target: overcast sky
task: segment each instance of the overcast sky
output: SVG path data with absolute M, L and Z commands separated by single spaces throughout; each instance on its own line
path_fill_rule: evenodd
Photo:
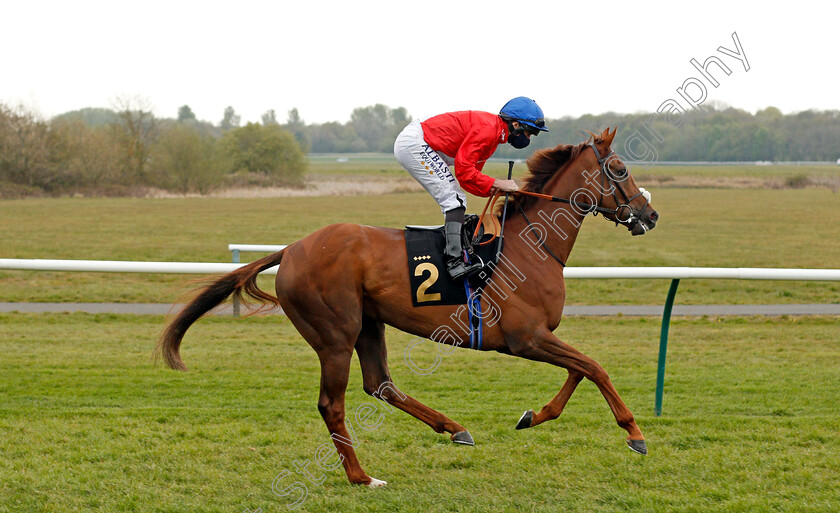
M 229 104 L 247 121 L 256 121 L 270 108 L 284 121 L 288 110 L 296 106 L 305 122 L 348 121 L 353 108 L 377 103 L 406 108 L 415 119 L 453 110 L 498 110 L 510 97 L 523 95 L 535 98 L 550 119 L 587 113 L 653 111 L 670 98 L 690 108 L 677 90 L 689 79 L 686 95 L 699 99 L 703 92 L 690 78 L 696 78 L 709 93 L 704 102 L 719 101 L 753 112 L 773 104 L 786 113 L 809 109 L 840 109 L 837 30 L 840 8 L 835 2 L 743 2 L 722 2 L 460 1 L 290 1 L 188 2 L 42 1 L 3 1 L 0 37 L 0 102 L 23 105 L 47 117 L 83 107 L 111 107 L 116 95 L 145 97 L 159 117 L 175 117 L 179 106 L 188 104 L 199 118 L 217 123 Z M 702 64 L 715 55 L 731 70 L 730 76 L 713 64 L 709 67 L 716 89 L 689 62 L 693 58 Z M 736 52 L 732 34 L 736 32 L 750 69 L 739 60 L 718 51 L 719 46 Z

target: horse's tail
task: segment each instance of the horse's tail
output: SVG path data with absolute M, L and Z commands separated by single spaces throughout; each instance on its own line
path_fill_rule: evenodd
M 281 251 L 255 261 L 217 279 L 205 287 L 171 320 L 162 333 L 158 342 L 155 352 L 156 357 L 161 356 L 170 368 L 185 371 L 186 367 L 180 357 L 179 350 L 182 339 L 188 328 L 206 313 L 218 305 L 232 294 L 237 298 L 241 298 L 243 294 L 256 300 L 263 305 L 270 303 L 280 307 L 279 299 L 259 289 L 256 282 L 259 273 L 280 263 L 285 250 Z

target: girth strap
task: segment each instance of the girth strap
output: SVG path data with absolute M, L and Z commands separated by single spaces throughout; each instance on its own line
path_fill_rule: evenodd
M 464 277 L 464 282 L 467 298 L 467 306 L 469 327 L 470 331 L 469 336 L 470 349 L 482 350 L 483 324 L 482 320 L 483 316 L 480 298 L 481 300 L 482 289 L 473 290 L 469 282 L 468 278 Z

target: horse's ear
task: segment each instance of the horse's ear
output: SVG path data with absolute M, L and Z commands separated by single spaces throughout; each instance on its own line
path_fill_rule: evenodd
M 611 145 L 615 136 L 617 128 L 611 133 L 610 132 L 610 128 L 608 127 L 609 128 L 605 129 L 602 135 L 602 138 L 607 145 Z

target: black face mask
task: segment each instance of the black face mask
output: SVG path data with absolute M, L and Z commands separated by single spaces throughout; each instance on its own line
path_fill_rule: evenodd
M 513 147 L 518 149 L 522 149 L 526 147 L 530 144 L 530 140 L 524 131 L 521 131 L 517 133 L 512 133 L 508 141 Z

